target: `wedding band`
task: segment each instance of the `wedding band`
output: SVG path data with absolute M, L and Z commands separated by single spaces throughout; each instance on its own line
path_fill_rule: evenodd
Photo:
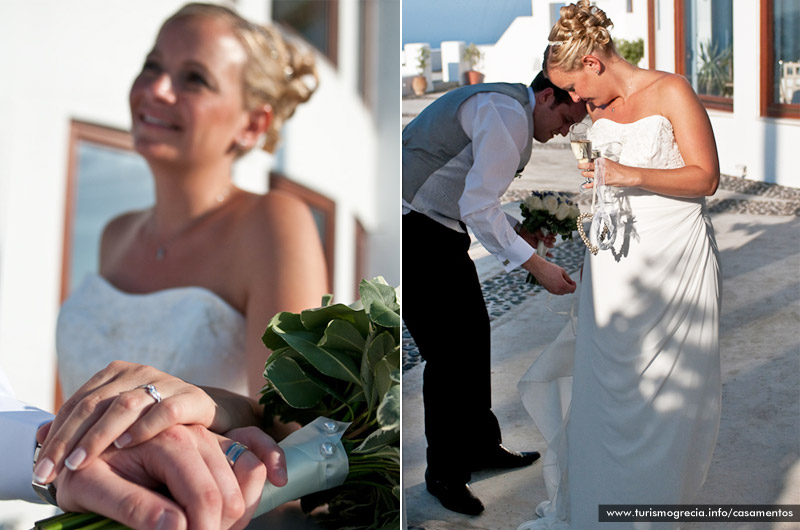
M 248 449 L 247 446 L 238 442 L 233 442 L 228 448 L 225 452 L 225 457 L 229 464 L 233 467 L 240 456 Z
M 163 400 L 161 395 L 153 384 L 143 384 L 145 385 L 140 385 L 137 389 L 141 388 L 146 390 L 146 391 L 158 404 Z

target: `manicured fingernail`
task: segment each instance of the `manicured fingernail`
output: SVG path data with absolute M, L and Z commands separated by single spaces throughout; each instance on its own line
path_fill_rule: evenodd
M 127 433 L 122 434 L 116 441 L 115 439 L 114 445 L 119 449 L 121 449 L 128 445 L 132 440 L 132 436 Z
M 36 482 L 40 483 L 44 483 L 52 472 L 54 468 L 54 464 L 52 460 L 48 458 L 44 458 L 38 462 L 33 471 L 33 477 Z
M 178 528 L 178 524 L 179 520 L 177 516 L 174 512 L 168 511 L 164 511 L 158 521 L 156 526 L 156 530 L 170 530 Z
M 75 471 L 81 463 L 85 460 L 86 456 L 86 451 L 81 448 L 77 448 L 79 449 L 74 450 L 65 461 L 64 464 L 69 470 Z
M 277 480 L 282 481 L 287 480 L 287 475 L 286 470 L 282 468 L 278 468 L 275 472 L 276 478 Z

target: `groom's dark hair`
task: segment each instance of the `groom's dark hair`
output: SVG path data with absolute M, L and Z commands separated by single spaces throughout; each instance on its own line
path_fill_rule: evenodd
M 569 104 L 573 101 L 568 92 L 561 89 L 556 86 L 545 76 L 544 71 L 540 71 L 530 84 L 530 86 L 535 94 L 547 88 L 553 89 L 555 100 L 554 105 L 563 104 Z

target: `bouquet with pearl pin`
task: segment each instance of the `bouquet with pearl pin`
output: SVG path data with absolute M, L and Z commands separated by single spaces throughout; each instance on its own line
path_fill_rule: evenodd
M 279 443 L 286 456 L 288 483 L 281 488 L 266 482 L 255 516 L 261 515 L 286 502 L 300 498 L 303 510 L 307 512 L 326 504 L 328 512 L 315 515 L 315 520 L 328 527 L 341 530 L 398 528 L 400 517 L 400 308 L 396 290 L 379 277 L 360 284 L 360 301 L 351 305 L 331 304 L 332 297 L 326 296 L 321 307 L 296 313 L 282 312 L 273 317 L 263 337 L 263 343 L 273 351 L 265 364 L 264 375 L 266 381 L 261 400 L 265 407 L 265 416 L 279 415 L 283 421 L 299 421 L 304 427 L 292 433 Z M 67 513 L 36 522 L 36 530 L 127 529 L 123 525 L 96 514 Z
M 309 460 L 321 461 L 316 472 L 307 472 L 308 479 L 301 478 L 303 471 L 295 475 L 287 451 L 288 484 L 310 482 L 324 474 L 338 475 L 323 488 L 316 485 L 302 493 L 301 506 L 307 512 L 326 504 L 328 512 L 319 517 L 321 523 L 332 528 L 395 528 L 399 525 L 400 479 L 400 308 L 395 290 L 380 277 L 360 284 L 360 300 L 353 305 L 331 304 L 331 297 L 324 298 L 322 307 L 295 313 L 283 312 L 273 317 L 263 337 L 264 344 L 273 351 L 265 365 L 264 376 L 267 381 L 261 401 L 265 406 L 265 414 L 279 415 L 283 421 L 297 421 L 308 426 L 317 425 L 321 437 L 311 436 L 318 444 L 309 446 L 307 458 L 297 458 L 302 466 L 311 467 Z M 344 472 L 341 476 L 337 460 L 344 458 Z

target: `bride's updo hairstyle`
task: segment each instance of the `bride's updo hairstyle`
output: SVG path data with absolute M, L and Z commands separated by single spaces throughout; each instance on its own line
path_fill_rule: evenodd
M 301 49 L 283 36 L 275 26 L 254 24 L 239 15 L 235 11 L 220 5 L 190 2 L 165 21 L 162 28 L 171 22 L 179 19 L 193 17 L 204 17 L 227 21 L 248 55 L 243 70 L 244 105 L 249 110 L 270 104 L 274 114 L 262 148 L 269 153 L 273 152 L 280 138 L 280 131 L 285 121 L 293 115 L 297 106 L 309 100 L 318 85 L 318 79 L 313 52 Z
M 582 68 L 582 57 L 598 50 L 607 53 L 617 52 L 608 29 L 614 25 L 601 8 L 590 4 L 590 0 L 579 0 L 578 2 L 560 8 L 560 17 L 551 30 L 549 37 L 549 45 L 545 52 L 544 68 L 546 73 L 548 68 L 553 67 L 565 71 L 573 71 Z

